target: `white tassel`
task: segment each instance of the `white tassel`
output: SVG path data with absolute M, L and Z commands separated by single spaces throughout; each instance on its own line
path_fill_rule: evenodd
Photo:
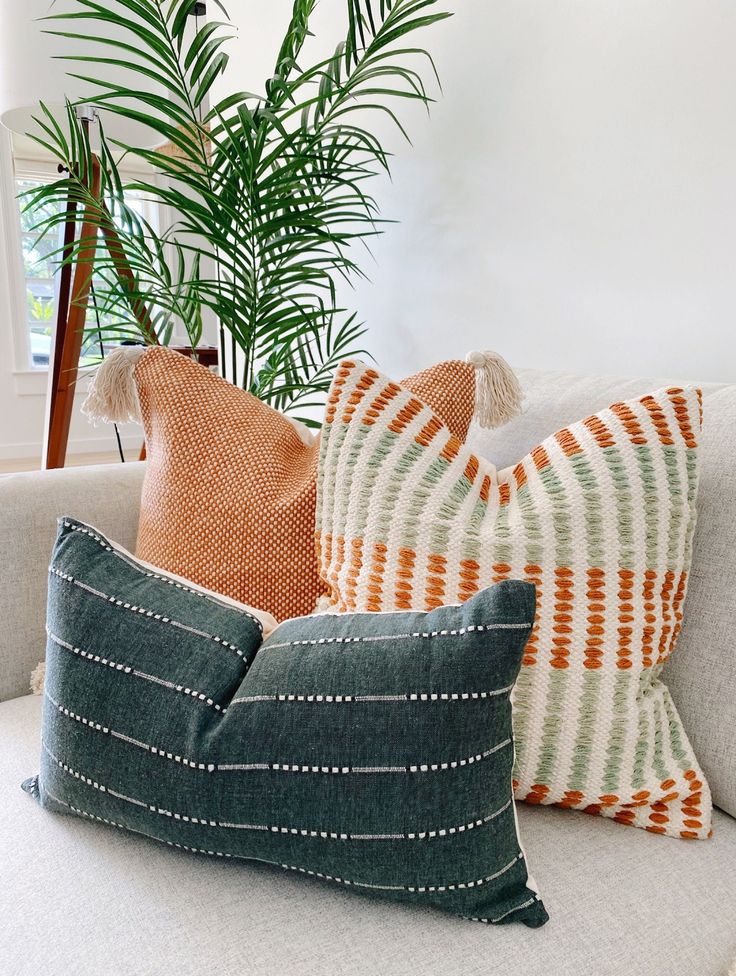
M 141 346 L 120 346 L 108 355 L 94 373 L 87 396 L 82 406 L 82 412 L 94 423 L 100 422 L 111 423 L 141 422 L 140 408 L 134 374 L 135 366 L 147 347 Z
M 330 595 L 324 594 L 318 597 L 314 608 L 311 615 L 316 615 L 323 614 L 331 610 L 334 604 Z
M 523 398 L 523 394 L 517 377 L 505 359 L 493 351 L 476 351 L 468 354 L 465 360 L 476 368 L 476 402 L 474 418 L 482 428 L 495 428 L 502 426 L 521 413 Z
M 45 661 L 41 661 L 32 672 L 30 678 L 30 689 L 33 695 L 38 696 L 43 695 L 44 687 L 46 666 Z

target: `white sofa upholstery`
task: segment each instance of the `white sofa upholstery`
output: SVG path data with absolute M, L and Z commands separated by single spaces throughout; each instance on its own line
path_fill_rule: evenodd
M 734 870 L 736 863 L 736 820 L 718 814 L 713 841 L 692 843 L 657 836 L 579 813 L 521 806 L 519 813 L 526 853 L 552 919 L 543 929 L 532 931 L 517 925 L 493 929 L 434 912 L 393 905 L 277 870 L 191 855 L 100 824 L 48 814 L 20 790 L 19 782 L 37 768 L 41 700 L 26 696 L 0 705 L 0 863 L 4 882 L 0 888 L 0 973 L 16 976 L 67 976 L 427 976 L 652 976 L 725 976 L 736 953 Z
M 20 781 L 38 770 L 41 700 L 26 694 L 30 671 L 43 656 L 46 568 L 58 514 L 68 513 L 94 524 L 127 547 L 134 546 L 143 465 L 135 464 L 0 478 L 0 702 L 0 974 L 73 973 L 77 976 L 192 976 L 210 972 L 223 976 L 368 976 L 504 976 L 516 972 L 536 976 L 726 976 L 736 955 L 736 819 L 719 810 L 711 842 L 689 842 L 655 836 L 576 812 L 520 806 L 519 816 L 528 857 L 552 919 L 537 932 L 517 926 L 490 929 L 436 913 L 375 901 L 322 883 L 265 868 L 189 855 L 104 825 L 48 814 L 20 790 Z M 728 810 L 734 793 L 733 739 L 736 722 L 736 602 L 731 584 L 736 571 L 736 501 L 732 476 L 736 444 L 736 388 L 709 387 L 705 415 L 714 432 L 707 438 L 693 581 L 686 609 L 687 625 L 669 673 L 688 731 L 710 761 L 704 762 L 719 801 Z M 655 388 L 657 381 L 606 381 L 524 372 L 530 407 L 524 416 L 480 446 L 501 465 L 517 459 L 544 434 L 620 397 Z
M 62 514 L 74 514 L 82 520 L 99 528 L 107 535 L 131 551 L 135 548 L 140 500 L 145 464 L 137 462 L 130 464 L 56 470 L 42 473 L 30 472 L 0 478 L 0 564 L 3 568 L 0 580 L 0 642 L 0 702 L 29 693 L 29 672 L 44 657 L 47 568 L 56 533 L 56 519 Z

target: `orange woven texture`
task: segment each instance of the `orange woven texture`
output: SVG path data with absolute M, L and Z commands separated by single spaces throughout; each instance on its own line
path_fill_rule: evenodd
M 267 610 L 280 620 L 310 613 L 326 588 L 320 579 L 314 538 L 318 441 L 307 447 L 286 418 L 248 393 L 224 381 L 199 364 L 168 349 L 161 347 L 148 349 L 134 370 L 145 431 L 148 463 L 143 489 L 136 554 L 139 558 L 244 603 Z M 464 441 L 474 412 L 476 371 L 467 363 L 452 361 L 437 365 L 406 380 L 401 384 L 430 405 L 457 437 Z

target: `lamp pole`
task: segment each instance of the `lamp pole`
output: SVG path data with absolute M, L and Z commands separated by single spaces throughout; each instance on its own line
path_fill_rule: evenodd
M 50 360 L 42 467 L 46 469 L 63 467 L 65 462 L 85 327 L 87 307 L 91 291 L 99 229 L 121 285 L 128 290 L 130 307 L 142 331 L 154 345 L 158 340 L 148 310 L 136 293 L 135 277 L 127 260 L 111 215 L 106 209 L 102 196 L 101 166 L 96 153 L 89 152 L 90 172 L 77 174 L 85 183 L 90 192 L 96 212 L 93 216 L 86 206 L 78 240 L 76 236 L 77 223 L 77 203 L 70 173 L 64 236 L 64 262 L 60 270 L 57 297 L 57 315 Z M 89 127 L 99 119 L 94 106 L 80 105 L 76 111 L 88 145 Z
M 42 465 L 44 469 L 63 467 L 65 461 L 86 318 L 86 307 L 89 297 L 96 245 L 96 226 L 86 219 L 82 223 L 79 247 L 73 265 L 71 259 L 76 238 L 77 206 L 70 175 L 69 190 L 66 209 L 67 218 L 64 233 L 64 263 L 60 270 L 57 294 L 57 312 L 51 352 L 46 405 L 46 417 Z M 100 196 L 100 168 L 97 156 L 91 154 L 91 173 L 83 174 L 94 197 Z M 92 106 L 79 106 L 77 114 L 87 137 L 90 125 L 98 117 Z

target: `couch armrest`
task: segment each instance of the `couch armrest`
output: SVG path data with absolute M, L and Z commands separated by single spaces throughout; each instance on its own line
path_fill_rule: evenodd
M 45 655 L 45 623 L 48 564 L 57 529 L 56 520 L 60 515 L 71 515 L 96 527 L 126 548 L 134 549 L 145 463 L 133 463 L 24 473 L 0 478 L 0 702 L 28 693 L 30 672 Z

